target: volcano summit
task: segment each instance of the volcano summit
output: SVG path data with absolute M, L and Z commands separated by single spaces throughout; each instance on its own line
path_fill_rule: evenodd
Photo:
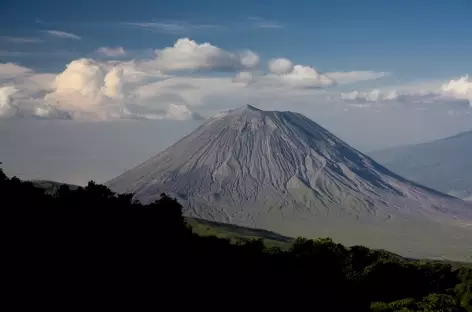
M 345 245 L 362 244 L 370 247 L 387 249 L 407 256 L 437 258 L 444 257 L 455 260 L 472 260 L 472 206 L 460 200 L 406 180 L 378 164 L 370 158 L 353 148 L 319 125 L 301 114 L 291 112 L 263 111 L 251 106 L 246 106 L 219 114 L 206 122 L 195 131 L 149 160 L 106 183 L 113 191 L 133 193 L 141 202 L 149 202 L 159 198 L 160 193 L 165 192 L 175 197 L 183 204 L 185 215 L 211 220 L 267 229 L 291 236 L 329 236 Z

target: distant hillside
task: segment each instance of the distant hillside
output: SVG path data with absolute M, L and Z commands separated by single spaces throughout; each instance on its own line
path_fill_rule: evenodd
M 243 227 L 235 225 L 210 221 L 190 217 L 186 217 L 186 221 L 192 228 L 195 233 L 201 236 L 215 236 L 228 239 L 233 242 L 245 242 L 257 239 L 264 239 L 264 244 L 268 247 L 277 247 L 283 250 L 288 250 L 293 242 L 293 238 L 288 237 L 266 230 Z
M 59 182 L 44 180 L 32 180 L 31 182 L 37 187 L 45 189 L 48 194 L 52 194 L 56 192 L 58 190 L 61 185 L 65 185 L 69 186 L 70 189 L 74 190 L 78 188 L 79 188 L 79 186 L 70 184 L 67 184 Z
M 370 153 L 370 156 L 383 165 L 395 172 L 409 179 L 437 190 L 451 195 L 469 200 L 472 200 L 472 131 L 467 131 L 451 137 L 422 144 L 405 146 Z

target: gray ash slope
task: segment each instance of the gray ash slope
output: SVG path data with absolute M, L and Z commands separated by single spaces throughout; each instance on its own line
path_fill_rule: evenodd
M 147 202 L 157 199 L 163 191 L 177 198 L 184 206 L 186 215 L 210 220 L 273 230 L 289 236 L 330 236 L 345 244 L 363 244 L 376 248 L 386 248 L 404 255 L 436 258 L 444 256 L 454 260 L 468 260 L 472 255 L 470 247 L 472 240 L 472 206 L 458 199 L 432 190 L 404 179 L 378 164 L 303 115 L 289 112 L 261 111 L 249 105 L 215 116 L 196 130 L 153 158 L 106 183 L 113 191 L 134 193 L 137 199 Z

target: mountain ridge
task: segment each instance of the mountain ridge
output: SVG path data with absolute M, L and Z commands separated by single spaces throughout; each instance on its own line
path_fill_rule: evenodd
M 458 197 L 471 200 L 472 192 L 472 173 L 471 175 L 472 165 L 472 130 L 459 133 L 452 136 L 420 144 L 403 146 L 372 152 L 369 155 L 390 169 L 410 179 L 434 189 Z

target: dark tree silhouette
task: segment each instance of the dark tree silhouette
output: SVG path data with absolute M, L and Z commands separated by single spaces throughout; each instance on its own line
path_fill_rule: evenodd
M 360 246 L 347 248 L 327 238 L 312 240 L 298 237 L 287 252 L 278 248 L 267 249 L 262 240 L 251 240 L 237 244 L 215 237 L 200 237 L 192 232 L 182 215 L 182 206 L 174 199 L 165 194 L 152 203 L 144 205 L 134 200 L 132 194 L 115 194 L 106 187 L 92 181 L 85 187 L 72 190 L 66 185 L 62 185 L 52 194 L 16 178 L 8 178 L 0 169 L 0 204 L 5 233 L 2 253 L 6 290 L 3 297 L 13 300 L 17 309 L 32 307 L 53 309 L 98 308 L 108 309 L 112 307 L 139 309 L 141 303 L 160 309 L 203 309 L 233 310 L 311 309 L 319 311 L 471 311 L 472 270 L 464 268 L 454 271 L 450 265 L 425 263 L 406 260 L 394 255 Z

